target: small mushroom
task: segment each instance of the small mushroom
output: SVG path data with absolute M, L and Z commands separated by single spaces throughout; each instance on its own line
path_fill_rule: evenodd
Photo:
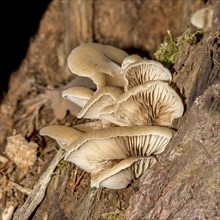
M 129 90 L 119 97 L 116 103 L 115 110 L 115 116 L 118 117 L 129 125 L 154 125 L 171 126 L 173 119 L 181 117 L 184 109 L 182 101 L 179 96 L 172 87 L 170 87 L 168 83 L 160 81 L 149 81 L 149 82 L 136 86 Z
M 112 189 L 120 189 L 125 188 L 135 179 L 136 179 L 142 175 L 145 171 L 153 166 L 156 162 L 156 161 L 155 157 L 135 157 L 133 156 L 120 161 L 120 162 L 116 163 L 110 167 L 103 170 L 98 173 L 94 174 L 91 175 L 91 187 L 97 187 L 95 188 L 104 187 Z
M 95 92 L 93 96 L 86 104 L 83 108 L 77 115 L 78 118 L 82 118 L 96 119 L 100 119 L 100 114 L 101 116 L 102 112 L 103 109 L 105 114 L 106 112 L 106 108 L 115 104 L 116 100 L 123 92 L 123 90 L 117 87 L 107 86 L 103 87 L 99 90 L 100 91 Z
M 40 135 L 47 136 L 51 137 L 51 138 L 55 139 L 61 148 L 66 149 L 68 145 L 69 145 L 73 142 L 84 133 L 82 132 L 77 130 L 70 127 L 63 126 L 59 125 L 51 125 L 45 127 L 40 130 Z
M 73 49 L 68 58 L 68 65 L 70 69 L 73 73 L 78 75 L 87 77 L 93 80 L 93 81 L 97 86 L 97 90 L 106 85 L 123 87 L 124 83 L 122 75 L 120 66 L 124 59 L 128 54 L 122 50 L 112 46 L 95 43 L 85 43 Z
M 67 89 L 62 92 L 62 96 L 67 99 L 74 103 L 82 108 L 85 106 L 89 99 L 91 99 L 94 93 L 92 90 L 84 87 L 72 87 Z
M 84 170 L 90 173 L 97 173 L 102 170 L 114 164 L 114 161 L 118 161 L 132 156 L 147 156 L 161 154 L 159 153 L 163 152 L 166 146 L 169 142 L 173 135 L 173 130 L 164 127 L 152 126 L 135 126 L 131 127 L 117 127 L 91 131 L 80 136 L 76 141 L 69 145 L 65 155 L 65 160 L 69 161 L 75 164 Z
M 191 24 L 196 27 L 202 29 L 204 26 L 205 14 L 207 10 L 207 7 L 206 7 L 204 8 L 203 8 L 195 12 L 191 17 Z
M 123 60 L 121 67 L 123 72 L 127 67 L 127 66 L 131 64 L 132 63 L 136 62 L 140 60 L 142 60 L 142 58 L 140 56 L 136 55 L 131 55 L 127 57 Z
M 170 83 L 172 79 L 172 78 L 171 74 L 167 68 L 166 68 L 160 63 L 156 61 L 143 59 L 138 59 L 134 62 L 130 62 L 128 66 L 127 64 L 125 69 L 124 67 L 123 73 L 125 78 L 125 91 L 126 91 L 136 86 L 147 82 L 153 80 L 159 80 L 164 81 Z M 129 60 L 129 57 L 127 57 L 122 64 L 122 67 L 124 62 L 128 62 L 125 60 Z

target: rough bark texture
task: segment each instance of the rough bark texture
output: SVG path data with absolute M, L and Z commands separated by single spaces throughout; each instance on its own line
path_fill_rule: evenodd
M 75 191 L 71 191 L 70 182 L 76 167 L 67 162 L 59 174 L 54 175 L 48 187 L 45 198 L 32 215 L 32 219 L 36 220 L 49 219 L 58 220 L 73 219 L 77 220 L 92 219 L 187 219 L 219 219 L 220 183 L 219 151 L 220 141 L 220 57 L 220 36 L 216 28 L 210 27 L 203 37 L 202 41 L 190 47 L 187 45 L 174 66 L 174 82 L 185 102 L 186 112 L 177 125 L 178 131 L 167 148 L 166 152 L 159 158 L 159 162 L 140 180 L 136 181 L 125 190 L 90 189 L 89 182 L 89 175 L 85 174 Z M 134 53 L 138 53 L 145 56 L 154 52 L 166 34 L 167 29 L 171 29 L 176 37 L 180 35 L 190 24 L 190 15 L 204 5 L 203 1 L 197 0 L 180 1 L 170 0 L 145 1 L 139 0 L 135 1 L 87 0 L 52 1 L 41 23 L 39 32 L 31 44 L 25 60 L 20 69 L 12 76 L 11 83 L 12 88 L 9 92 L 8 99 L 15 93 L 18 101 L 28 90 L 24 88 L 17 94 L 18 87 L 12 85 L 20 85 L 23 77 L 34 77 L 39 84 L 59 85 L 62 81 L 67 81 L 71 75 L 66 66 L 66 59 L 70 51 L 76 46 L 83 42 L 99 42 L 113 45 Z M 8 119 L 0 126 L 5 136 L 11 133 L 13 121 L 12 116 L 16 110 L 17 103 L 13 103 L 13 108 L 9 109 L 6 101 L 3 114 L 7 115 Z M 211 5 L 216 7 L 217 2 L 208 1 Z M 83 172 L 78 170 L 77 179 Z M 17 82 L 18 75 L 22 76 Z M 0 135 L 0 142 L 4 141 Z M 7 110 L 11 114 L 6 114 Z
M 220 190 L 219 186 L 220 182 L 219 150 L 220 136 L 220 84 L 218 83 L 206 89 L 203 95 L 196 99 L 194 103 L 182 120 L 181 126 L 169 145 L 166 152 L 160 157 L 160 163 L 151 169 L 143 181 L 143 185 L 136 194 L 131 197 L 129 207 L 126 214 L 126 219 L 219 219 L 220 215 L 219 208 Z

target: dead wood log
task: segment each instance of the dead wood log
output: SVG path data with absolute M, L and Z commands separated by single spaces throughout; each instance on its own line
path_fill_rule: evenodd
M 217 219 L 220 215 L 218 206 L 219 180 L 219 163 L 218 159 L 220 140 L 220 89 L 219 78 L 220 42 L 219 33 L 214 29 L 208 29 L 201 42 L 186 49 L 185 53 L 179 57 L 174 67 L 176 72 L 175 83 L 185 98 L 186 108 L 186 115 L 178 122 L 178 131 L 164 154 L 159 159 L 160 163 L 154 166 L 141 181 L 136 182 L 125 190 L 90 189 L 89 182 L 89 175 L 85 175 L 75 192 L 72 192 L 69 184 L 74 166 L 69 164 L 62 170 L 61 174 L 54 176 L 48 186 L 45 198 L 34 211 L 31 218 L 35 220 L 42 219 L 76 219 L 105 219 L 104 214 L 120 219 L 194 219 L 198 218 L 203 219 L 209 218 Z M 66 53 L 69 47 L 71 39 L 73 39 L 72 47 L 81 42 L 93 40 L 122 47 L 149 49 L 155 48 L 155 44 L 150 41 L 145 42 L 146 34 L 141 35 L 143 24 L 139 23 L 138 31 L 140 40 L 137 45 L 128 33 L 117 35 L 113 28 L 109 28 L 106 33 L 106 25 L 99 25 L 100 19 L 99 13 L 106 13 L 110 7 L 112 1 L 105 1 L 101 6 L 90 0 L 86 6 L 82 1 L 69 1 L 70 6 L 76 15 L 83 13 L 86 20 L 79 20 L 75 27 L 69 27 L 70 36 L 66 41 Z M 134 3 L 130 0 L 126 7 L 134 13 L 133 32 L 133 37 L 135 37 L 136 24 L 138 12 L 144 13 L 141 9 L 141 3 Z M 117 10 L 108 14 L 110 20 L 119 21 L 120 15 L 113 17 L 125 6 L 121 5 Z M 79 22 L 85 22 L 82 31 Z M 97 9 L 103 8 L 106 3 L 106 10 L 102 11 Z M 180 7 L 187 1 L 179 1 Z M 88 6 L 88 14 L 84 11 Z M 71 35 L 76 31 L 77 35 Z M 71 17 L 71 22 L 75 21 Z

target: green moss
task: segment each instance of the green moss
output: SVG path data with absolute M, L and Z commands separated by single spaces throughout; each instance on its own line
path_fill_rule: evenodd
M 169 68 L 174 64 L 176 59 L 179 54 L 183 53 L 183 47 L 185 43 L 192 45 L 197 43 L 203 34 L 201 30 L 192 33 L 190 29 L 187 29 L 183 34 L 175 39 L 174 38 L 170 30 L 167 31 L 168 35 L 168 37 L 166 37 L 164 41 L 160 46 L 158 50 L 154 53 L 154 56 L 156 60 L 162 63 L 168 68 Z
M 111 212 L 105 213 L 102 214 L 102 219 L 107 220 L 123 220 L 124 218 L 125 210 L 122 209 L 120 203 L 120 202 L 119 200 L 116 206 L 115 205 L 115 210 Z
M 67 164 L 67 161 L 61 160 L 58 164 L 53 173 L 52 176 L 54 176 L 61 173 L 61 172 Z

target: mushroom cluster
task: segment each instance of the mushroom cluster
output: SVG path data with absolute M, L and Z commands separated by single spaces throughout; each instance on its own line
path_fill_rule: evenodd
M 86 124 L 78 125 L 72 128 L 59 125 L 48 126 L 40 130 L 40 135 L 47 135 L 53 138 L 57 141 L 61 148 L 65 149 L 65 160 L 72 162 L 82 169 L 91 174 L 91 187 L 104 187 L 114 189 L 119 189 L 126 188 L 133 180 L 138 178 L 156 163 L 156 156 L 164 151 L 174 133 L 172 126 L 173 120 L 182 116 L 184 110 L 182 101 L 179 96 L 170 85 L 172 78 L 171 73 L 161 64 L 155 61 L 144 59 L 136 55 L 129 55 L 125 52 L 112 46 L 95 43 L 87 43 L 79 46 L 72 51 L 68 58 L 68 66 L 73 73 L 81 76 L 90 78 L 96 85 L 97 89 L 94 91 L 84 87 L 73 87 L 63 91 L 63 97 L 78 105 L 82 109 L 77 115 L 78 118 L 85 118 L 92 119 L 92 122 Z

